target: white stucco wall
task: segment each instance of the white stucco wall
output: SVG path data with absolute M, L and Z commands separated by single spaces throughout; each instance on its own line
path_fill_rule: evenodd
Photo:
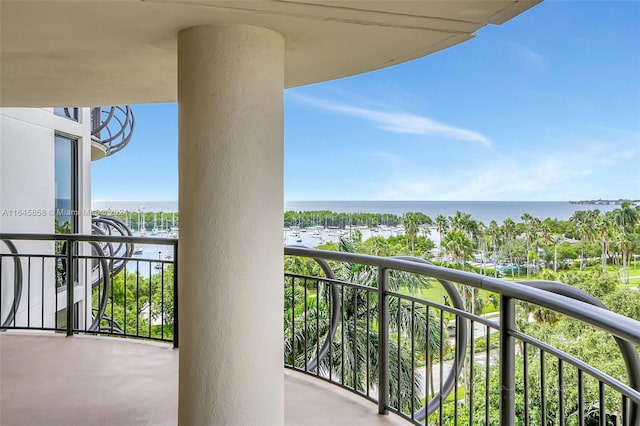
M 6 108 L 0 110 L 0 232 L 15 233 L 51 233 L 55 231 L 54 137 L 56 133 L 64 134 L 78 139 L 79 176 L 79 204 L 81 213 L 90 209 L 90 117 L 88 108 L 80 110 L 79 123 L 54 115 L 52 108 Z M 21 258 L 23 278 L 22 300 L 16 312 L 16 325 L 54 326 L 55 311 L 65 308 L 64 292 L 57 292 L 54 283 L 54 259 L 45 259 L 33 257 L 30 262 L 27 258 Z M 14 263 L 11 258 L 3 258 L 1 275 L 2 283 L 0 309 L 0 318 L 4 321 L 13 301 Z M 20 254 L 54 254 L 54 242 L 15 241 Z M 90 215 L 79 214 L 79 232 L 90 233 Z M 0 253 L 8 253 L 6 245 L 0 242 Z

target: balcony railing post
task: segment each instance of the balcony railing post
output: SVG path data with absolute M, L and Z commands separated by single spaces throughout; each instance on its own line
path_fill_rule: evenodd
M 515 424 L 515 339 L 510 333 L 515 327 L 515 301 L 510 297 L 501 295 L 500 304 L 501 309 L 500 324 L 500 378 L 501 388 L 500 411 L 500 424 L 503 426 L 510 426 Z
M 176 240 L 174 244 L 173 267 L 173 347 L 178 349 L 179 345 L 179 326 L 178 319 L 179 321 L 178 308 L 178 240 Z
M 378 285 L 378 334 L 379 346 L 378 375 L 379 379 L 378 388 L 378 414 L 388 414 L 389 398 L 389 306 L 387 297 L 389 280 L 389 271 L 385 268 L 379 268 Z
M 70 239 L 67 241 L 66 264 L 67 269 L 66 274 L 67 300 L 66 305 L 66 336 L 73 336 L 74 324 L 74 295 L 75 269 L 73 264 L 74 256 L 75 242 Z

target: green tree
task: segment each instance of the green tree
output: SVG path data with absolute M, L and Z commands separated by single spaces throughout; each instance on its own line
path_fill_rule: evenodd
M 436 216 L 435 223 L 436 227 L 439 237 L 439 242 L 438 247 L 440 257 L 442 254 L 442 241 L 446 232 L 448 232 L 449 228 L 449 222 L 448 218 L 441 214 Z
M 496 221 L 492 220 L 489 225 L 485 232 L 486 232 L 490 240 L 492 248 L 492 254 L 494 266 L 494 278 L 495 276 L 497 279 L 498 269 L 497 267 L 499 258 L 498 251 L 498 246 L 500 234 L 500 229 Z
M 608 249 L 610 243 L 614 237 L 614 222 L 612 214 L 606 214 L 604 215 L 599 215 L 595 221 L 595 233 L 601 245 L 601 267 L 603 272 L 606 272 Z
M 320 372 L 327 376 L 340 377 L 344 384 L 363 392 L 367 391 L 367 380 L 374 384 L 377 380 L 378 350 L 377 318 L 378 314 L 377 291 L 340 285 L 339 290 L 342 315 L 329 353 L 320 364 Z M 429 346 L 427 364 L 431 367 L 435 356 L 440 353 L 440 341 L 447 343 L 441 336 L 442 325 L 436 310 L 402 301 L 396 297 L 389 297 L 390 329 L 392 334 L 389 345 L 391 403 L 406 411 L 411 405 L 412 389 L 417 389 L 421 377 L 412 367 L 417 360 L 412 358 L 412 353 L 423 351 Z M 316 355 L 319 347 L 329 334 L 329 320 L 332 303 L 328 284 L 319 281 L 311 290 L 305 290 L 305 279 L 293 277 L 285 281 L 285 362 L 291 365 L 303 366 Z M 377 269 L 360 264 L 331 263 L 332 268 L 340 281 L 353 283 L 372 289 L 377 287 Z M 389 277 L 390 290 L 399 291 L 402 287 L 417 290 L 431 286 L 426 278 L 391 270 Z M 340 250 L 352 252 L 362 245 L 343 238 L 340 243 Z M 414 336 L 413 344 L 417 350 L 412 352 L 410 336 Z M 417 392 L 413 403 L 416 407 L 419 403 Z
M 173 265 L 168 265 L 163 272 L 153 274 L 150 279 L 141 274 L 123 271 L 112 277 L 107 295 L 107 306 L 100 325 L 100 330 L 120 334 L 159 338 L 170 340 L 173 336 L 174 310 L 173 279 Z M 94 314 L 97 314 L 97 308 L 102 297 L 103 286 L 95 286 L 92 291 Z
M 151 336 L 149 314 L 145 314 L 149 306 L 150 283 L 148 278 L 135 273 L 126 273 L 124 271 L 112 277 L 108 294 L 108 302 L 105 314 L 99 328 L 104 331 L 145 336 Z M 93 288 L 94 307 L 98 305 L 103 289 L 101 285 Z
M 578 258 L 578 253 L 575 248 L 569 243 L 565 241 L 559 245 L 557 251 L 558 261 L 561 262 L 568 260 L 574 260 Z
M 586 269 L 586 261 L 584 253 L 584 248 L 586 243 L 593 240 L 595 236 L 595 217 L 597 217 L 597 213 L 586 211 L 577 211 L 571 216 L 570 220 L 574 226 L 575 231 L 580 238 L 582 252 L 581 257 L 581 269 Z
M 452 229 L 462 230 L 464 232 L 469 235 L 473 225 L 472 226 L 473 219 L 470 213 L 460 211 L 456 211 L 454 215 L 450 217 L 450 223 Z
M 507 247 L 509 261 L 510 265 L 513 265 L 513 246 L 515 239 L 516 225 L 514 221 L 510 218 L 506 218 L 503 222 L 502 228 L 502 232 L 504 236 Z M 512 279 L 514 274 L 513 268 L 510 268 Z
M 413 255 L 415 250 L 415 246 L 414 242 L 419 228 L 420 222 L 418 217 L 414 212 L 409 212 L 405 214 L 403 221 L 405 233 L 410 239 L 411 243 L 411 254 Z
M 610 309 L 615 312 L 633 319 L 640 321 L 640 291 L 629 288 L 622 288 L 605 295 L 602 299 L 605 305 Z
M 633 207 L 630 202 L 623 202 L 619 209 L 614 210 L 614 215 L 616 223 L 620 228 L 622 232 L 627 233 L 631 233 L 640 219 L 640 215 L 637 209 Z
M 454 264 L 461 267 L 461 269 L 465 270 L 466 263 L 472 254 L 473 246 L 472 242 L 462 230 L 458 229 L 454 229 L 446 234 L 443 241 L 443 246 L 451 257 Z
M 618 234 L 617 233 L 616 242 L 622 254 L 622 267 L 620 271 L 621 277 L 621 282 L 625 284 L 629 284 L 629 271 L 632 254 L 636 249 L 638 245 L 638 237 L 636 234 L 632 234 L 624 232 L 622 232 Z
M 521 217 L 525 226 L 525 231 L 526 251 L 525 253 L 527 261 L 526 264 L 527 273 L 527 277 L 530 277 L 529 259 L 530 249 L 530 244 L 533 238 L 534 228 L 531 226 L 533 218 L 529 213 L 524 213 Z

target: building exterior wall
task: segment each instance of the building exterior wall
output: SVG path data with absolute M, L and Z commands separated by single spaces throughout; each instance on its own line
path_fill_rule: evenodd
M 91 233 L 90 158 L 90 119 L 89 108 L 80 108 L 78 122 L 54 114 L 53 108 L 2 108 L 0 112 L 0 232 L 11 233 L 43 233 L 50 234 L 55 232 L 55 167 L 54 140 L 56 133 L 78 139 L 77 157 L 78 195 L 78 233 Z M 22 301 L 16 312 L 16 324 L 24 324 L 28 322 L 33 326 L 54 327 L 56 312 L 66 308 L 66 294 L 55 287 L 55 259 L 32 258 L 20 257 L 23 273 Z M 14 259 L 4 256 L 0 270 L 1 280 L 0 321 L 4 321 L 14 300 Z M 50 241 L 15 241 L 19 254 L 55 254 L 55 244 Z M 0 253 L 8 254 L 8 247 L 0 242 Z M 80 296 L 85 291 L 76 291 Z

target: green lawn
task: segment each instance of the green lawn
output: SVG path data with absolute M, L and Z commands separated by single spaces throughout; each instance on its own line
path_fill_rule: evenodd
M 412 292 L 408 288 L 404 287 L 400 289 L 400 293 L 418 297 L 436 303 L 443 304 L 444 300 L 443 296 L 447 295 L 446 291 L 437 283 L 428 288 L 421 288 L 416 291 Z M 484 312 L 485 314 L 499 311 L 499 306 L 495 307 L 490 303 L 486 302 Z M 484 290 L 480 290 L 480 296 L 486 301 L 490 293 Z
M 439 283 L 433 280 L 431 287 L 425 288 L 420 288 L 412 291 L 407 287 L 401 287 L 400 293 L 409 295 L 440 304 L 444 303 L 444 297 L 446 293 Z M 640 287 L 640 261 L 632 262 L 629 274 L 630 280 L 629 284 L 619 284 L 619 287 Z M 485 305 L 484 314 L 499 312 L 499 306 L 495 307 L 487 300 L 490 293 L 484 290 L 480 290 L 480 295 L 485 301 Z M 508 281 L 516 281 L 537 280 L 541 279 L 539 275 L 533 274 L 527 279 L 525 271 L 524 275 L 514 277 L 506 276 L 501 278 Z M 614 276 L 617 276 L 618 268 L 608 264 L 607 271 Z M 315 297 L 315 290 L 309 288 L 308 295 L 310 298 Z M 591 266 L 587 270 L 600 269 L 599 265 Z
M 640 260 L 635 262 L 632 262 L 629 271 L 629 284 L 619 284 L 620 287 L 635 287 L 640 286 Z M 511 275 L 506 275 L 500 278 L 509 281 L 517 281 L 538 280 L 542 279 L 539 274 L 532 274 L 528 279 L 526 275 L 526 270 L 525 273 L 520 276 L 515 275 L 512 279 Z M 607 265 L 607 272 L 611 275 L 617 278 L 620 267 L 611 265 Z M 600 265 L 595 265 L 587 267 L 587 271 L 596 270 L 600 271 Z M 557 272 L 559 273 L 568 272 L 576 272 L 580 270 L 572 268 L 568 270 L 564 269 Z

